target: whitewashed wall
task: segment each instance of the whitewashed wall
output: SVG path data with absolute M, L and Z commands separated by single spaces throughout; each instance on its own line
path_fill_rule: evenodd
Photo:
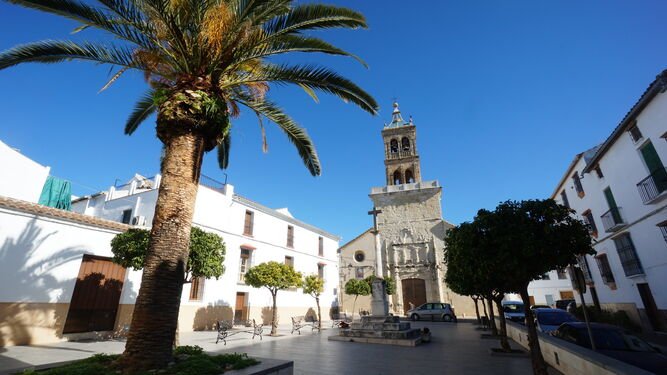
M 17 151 L 0 141 L 0 196 L 8 197 L 22 200 L 34 203 L 38 202 L 42 189 L 51 168 L 41 165 L 26 157 Z

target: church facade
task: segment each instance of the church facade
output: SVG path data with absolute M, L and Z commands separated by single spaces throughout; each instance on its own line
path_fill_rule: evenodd
M 361 295 L 354 304 L 355 296 L 345 295 L 345 283 L 352 278 L 364 278 L 374 274 L 393 278 L 396 282 L 396 292 L 390 298 L 390 310 L 397 315 L 404 315 L 411 306 L 418 306 L 426 302 L 443 302 L 452 304 L 459 317 L 474 315 L 474 305 L 469 298 L 455 294 L 444 283 L 445 270 L 444 259 L 444 240 L 447 230 L 454 226 L 442 219 L 441 197 L 442 189 L 437 181 L 423 181 L 417 147 L 416 126 L 411 121 L 405 123 L 395 102 L 392 120 L 382 131 L 385 153 L 385 164 L 386 186 L 373 187 L 369 196 L 373 204 L 374 226 L 340 248 L 341 298 L 341 310 L 351 313 L 354 305 L 355 314 L 369 309 L 370 299 Z

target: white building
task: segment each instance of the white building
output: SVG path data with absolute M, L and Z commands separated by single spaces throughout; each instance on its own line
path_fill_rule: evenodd
M 141 279 L 141 271 L 127 270 L 111 262 L 110 239 L 132 227 L 151 224 L 160 176 L 148 179 L 137 175 L 126 185 L 76 200 L 73 206 L 74 212 L 44 206 L 37 203 L 49 170 L 0 142 L 0 309 L 0 346 L 48 344 L 69 338 L 94 335 L 98 332 L 121 331 L 129 324 Z M 242 275 L 250 266 L 271 260 L 289 263 L 304 274 L 320 274 L 325 280 L 325 292 L 321 298 L 323 316 L 327 319 L 329 307 L 337 304 L 336 291 L 338 277 L 337 258 L 338 238 L 292 217 L 286 209 L 273 210 L 233 193 L 233 187 L 228 184 L 215 186 L 200 185 L 194 219 L 196 225 L 222 236 L 226 244 L 225 273 L 219 280 L 199 280 L 184 287 L 179 319 L 179 330 L 184 331 L 211 329 L 216 320 L 231 319 L 254 319 L 268 324 L 271 316 L 271 298 L 268 290 L 251 288 L 243 283 Z M 278 292 L 278 313 L 281 322 L 288 323 L 289 316 L 315 314 L 315 300 L 298 289 Z
M 285 262 L 305 275 L 318 273 L 325 281 L 325 291 L 320 299 L 324 318 L 328 319 L 328 310 L 337 304 L 338 269 L 337 260 L 338 237 L 294 218 L 286 208 L 275 210 L 233 193 L 235 188 L 230 184 L 224 184 L 202 177 L 197 196 L 193 224 L 207 231 L 221 235 L 226 245 L 225 272 L 220 279 L 197 280 L 184 286 L 179 321 L 180 329 L 187 330 L 211 328 L 216 319 L 256 320 L 270 323 L 272 299 L 269 291 L 263 288 L 256 289 L 244 284 L 243 277 L 249 267 L 269 261 Z M 113 221 L 140 226 L 149 226 L 152 221 L 160 182 L 160 175 L 151 178 L 135 175 L 129 182 L 121 186 L 113 186 L 107 191 L 74 200 L 72 207 L 73 211 Z M 314 299 L 299 289 L 279 291 L 277 300 L 279 320 L 287 324 L 290 316 L 314 314 Z M 121 303 L 119 319 L 129 324 L 133 302 Z M 130 272 L 128 278 L 138 287 L 141 280 L 141 273 Z
M 661 73 L 650 85 L 620 123 L 602 144 L 576 156 L 566 171 L 551 197 L 576 211 L 577 215 L 589 224 L 597 256 L 588 256 L 581 262 L 589 287 L 585 296 L 586 300 L 613 310 L 623 310 L 647 332 L 667 330 L 667 310 L 667 203 L 667 174 L 663 161 L 667 161 L 667 70 Z

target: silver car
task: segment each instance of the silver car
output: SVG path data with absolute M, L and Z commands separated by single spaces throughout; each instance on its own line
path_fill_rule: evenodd
M 407 312 L 407 316 L 413 321 L 424 320 L 441 320 L 447 322 L 456 321 L 456 316 L 454 310 L 449 303 L 425 303 Z

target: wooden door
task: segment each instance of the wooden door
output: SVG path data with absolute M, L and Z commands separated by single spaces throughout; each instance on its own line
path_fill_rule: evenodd
M 564 300 L 569 299 L 574 299 L 574 296 L 573 291 L 560 291 L 560 299 Z
M 117 311 L 125 276 L 126 269 L 121 266 L 111 262 L 110 258 L 88 255 L 84 255 L 82 261 L 78 277 L 76 281 L 63 331 L 63 333 L 72 333 L 96 331 L 110 331 L 114 329 Z
M 664 331 L 665 327 L 651 292 L 649 285 L 646 283 L 638 283 L 637 286 L 643 304 L 650 323 L 654 331 Z
M 237 292 L 236 297 L 235 310 L 234 317 L 234 321 L 241 322 L 245 323 L 248 319 L 247 297 L 247 293 Z
M 426 295 L 425 280 L 421 279 L 412 278 L 410 279 L 405 279 L 401 280 L 402 287 L 403 299 L 404 313 L 407 314 L 407 312 L 410 308 L 410 303 L 414 304 L 415 308 L 426 302 Z

